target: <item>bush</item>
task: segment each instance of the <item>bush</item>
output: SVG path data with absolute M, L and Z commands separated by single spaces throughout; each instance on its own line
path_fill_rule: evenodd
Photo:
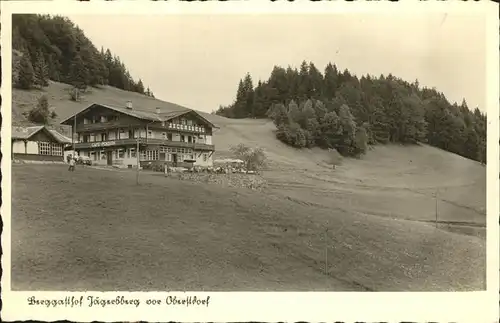
M 247 170 L 256 171 L 262 170 L 267 164 L 267 156 L 262 148 L 251 148 L 241 143 L 239 145 L 231 147 L 230 150 L 233 154 L 235 158 L 241 159 L 245 163 L 245 167 Z
M 28 117 L 29 121 L 40 124 L 48 124 L 53 119 L 57 117 L 57 114 L 49 109 L 49 105 L 48 100 L 46 95 L 42 95 L 38 100 L 37 106 L 29 112 Z

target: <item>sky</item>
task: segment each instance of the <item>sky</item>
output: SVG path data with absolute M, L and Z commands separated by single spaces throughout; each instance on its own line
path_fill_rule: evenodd
M 202 111 L 210 112 L 233 102 L 239 81 L 247 72 L 251 74 L 255 85 L 259 79 L 267 80 L 274 65 L 299 67 L 303 60 L 312 61 L 321 71 L 329 61 L 342 70 L 347 69 L 359 77 L 364 74 L 377 75 L 390 73 L 410 82 L 418 79 L 422 86 L 434 87 L 445 94 L 450 101 L 460 103 L 464 97 L 470 109 L 477 107 L 486 112 L 486 33 L 484 17 L 475 15 L 451 14 L 376 15 L 366 14 L 283 15 L 204 15 L 126 16 L 72 15 L 68 17 L 81 28 L 99 50 L 101 46 L 108 48 L 124 62 L 135 80 L 141 78 L 145 86 L 149 86 L 157 98 Z

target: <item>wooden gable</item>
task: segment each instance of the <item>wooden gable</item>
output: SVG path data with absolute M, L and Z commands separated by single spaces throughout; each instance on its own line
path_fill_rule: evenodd
M 199 125 L 207 127 L 211 129 L 214 126 L 210 122 L 202 117 L 197 113 L 193 111 L 188 111 L 188 112 L 177 117 L 173 118 L 168 121 L 175 123 L 183 123 L 182 121 L 184 120 L 188 122 L 190 122 L 194 125 Z
M 116 125 L 124 125 L 137 124 L 142 123 L 140 119 L 113 109 L 103 106 L 95 104 L 91 106 L 86 110 L 82 111 L 76 118 L 77 129 L 81 126 L 94 123 L 94 119 L 96 123 L 108 123 Z
M 58 142 L 54 137 L 46 128 L 42 128 L 42 129 L 31 136 L 26 140 L 30 141 L 41 142 L 45 142 L 58 143 Z

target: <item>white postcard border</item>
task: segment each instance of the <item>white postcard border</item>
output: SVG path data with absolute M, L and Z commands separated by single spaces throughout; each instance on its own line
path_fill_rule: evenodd
M 1 211 L 4 228 L 2 235 L 3 258 L 2 293 L 2 320 L 38 320 L 49 321 L 65 319 L 75 321 L 308 321 L 464 321 L 498 321 L 499 260 L 499 183 L 498 179 L 499 169 L 499 79 L 498 4 L 485 2 L 426 2 L 402 1 L 398 3 L 359 2 L 353 3 L 342 2 L 276 1 L 244 1 L 185 3 L 178 2 L 116 1 L 112 2 L 42 1 L 33 2 L 13 1 L 1 3 L 2 78 L 2 112 L 3 122 L 1 131 L 2 143 L 2 202 Z M 488 283 L 486 292 L 436 293 L 401 292 L 397 293 L 314 292 L 300 293 L 285 292 L 277 293 L 243 292 L 150 292 L 138 293 L 116 292 L 75 292 L 15 292 L 10 290 L 10 208 L 11 184 L 10 161 L 11 80 L 11 13 L 92 14 L 212 14 L 278 13 L 282 14 L 369 13 L 387 14 L 412 13 L 425 13 L 431 11 L 441 12 L 462 11 L 467 14 L 491 12 L 487 14 L 488 38 L 487 67 L 488 118 L 487 175 L 488 196 L 487 201 L 487 273 Z M 110 299 L 120 296 L 140 299 L 141 306 L 65 307 L 29 306 L 27 299 L 32 296 L 45 299 L 72 297 L 86 300 L 88 296 L 103 297 Z M 165 299 L 169 296 L 175 296 L 180 299 L 190 296 L 200 299 L 210 296 L 209 306 L 196 306 L 144 305 L 147 299 Z

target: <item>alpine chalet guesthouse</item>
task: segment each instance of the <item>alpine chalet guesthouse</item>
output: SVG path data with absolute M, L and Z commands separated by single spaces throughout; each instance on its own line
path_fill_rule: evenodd
M 139 108 L 134 108 L 130 100 L 123 106 L 118 106 L 95 103 L 62 121 L 61 124 L 71 126 L 75 139 L 75 150 L 78 155 L 89 157 L 95 165 L 115 165 L 132 168 L 137 166 L 137 155 L 139 147 L 139 162 L 142 168 L 146 164 L 160 164 L 181 167 L 199 166 L 206 167 L 212 165 L 212 156 L 216 147 L 212 144 L 212 137 L 213 129 L 217 127 L 194 110 L 189 109 L 170 103 L 153 100 L 145 100 Z

